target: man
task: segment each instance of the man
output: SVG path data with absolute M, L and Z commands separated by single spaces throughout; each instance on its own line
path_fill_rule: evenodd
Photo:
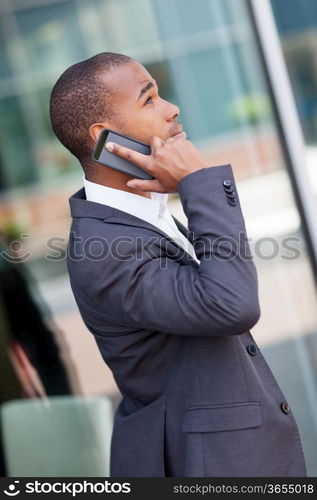
M 179 108 L 159 97 L 157 83 L 142 65 L 126 55 L 103 53 L 67 68 L 54 86 L 51 98 L 51 121 L 57 137 L 79 160 L 84 170 L 84 187 L 69 198 L 73 218 L 68 249 L 68 267 L 72 289 L 85 324 L 94 336 L 103 358 L 112 371 L 123 397 L 116 412 L 111 447 L 110 475 L 115 477 L 190 476 L 306 476 L 306 467 L 296 421 L 284 396 L 250 332 L 260 317 L 257 276 L 246 238 L 244 222 L 231 165 L 210 166 L 203 156 L 186 137 L 178 120 Z M 103 128 L 109 128 L 151 145 L 151 155 L 145 156 L 112 144 L 112 152 L 129 160 L 152 174 L 156 180 L 139 180 L 91 161 L 91 151 Z M 188 221 L 188 230 L 167 212 L 166 194 L 178 192 Z

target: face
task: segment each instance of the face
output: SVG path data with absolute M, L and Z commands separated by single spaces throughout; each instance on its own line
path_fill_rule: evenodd
M 182 132 L 182 126 L 178 120 L 180 111 L 178 107 L 160 97 L 158 91 L 157 83 L 143 66 L 136 61 L 133 61 L 115 70 L 109 75 L 107 75 L 107 84 L 113 88 L 115 97 L 113 104 L 115 112 L 112 120 L 103 123 L 103 128 L 109 128 L 128 136 L 132 137 L 145 143 L 149 143 L 152 136 L 158 136 L 164 140 L 172 136 L 182 137 L 186 137 L 185 132 Z

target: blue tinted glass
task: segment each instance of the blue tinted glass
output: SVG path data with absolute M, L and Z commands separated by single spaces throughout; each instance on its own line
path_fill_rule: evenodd
M 12 74 L 12 70 L 7 51 L 7 45 L 5 41 L 3 32 L 0 29 L 0 78 L 6 78 L 11 76 Z
M 20 10 L 15 13 L 17 25 L 22 36 L 24 46 L 28 59 L 27 66 L 21 64 L 21 71 L 41 71 L 50 70 L 55 66 L 67 65 L 85 57 L 87 55 L 78 23 L 77 13 L 72 2 L 60 2 L 24 10 Z
M 303 32 L 310 28 L 317 28 L 317 5 L 316 0 L 301 0 L 300 2 L 297 0 L 275 0 L 271 0 L 272 5 L 277 24 L 281 33 Z
M 32 146 L 28 131 L 28 124 L 25 123 L 19 98 L 15 97 L 12 97 L 0 100 L 0 127 L 1 131 L 0 138 L 1 156 L 3 172 L 3 177 L 7 187 L 26 184 L 34 181 L 37 178 L 34 160 L 32 156 Z

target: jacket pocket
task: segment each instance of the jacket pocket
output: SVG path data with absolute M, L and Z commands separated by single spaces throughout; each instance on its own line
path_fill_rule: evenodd
M 182 429 L 186 434 L 186 449 L 184 473 L 183 477 L 204 477 L 242 476 L 251 473 L 253 459 L 250 454 L 257 440 L 254 429 L 262 426 L 262 410 L 259 402 L 255 401 L 242 402 L 226 404 L 214 404 L 198 405 L 187 408 L 184 415 Z M 256 464 L 255 468 L 258 473 L 260 465 Z
M 262 425 L 262 415 L 260 403 L 256 401 L 233 403 L 218 405 L 198 405 L 187 408 L 183 421 L 182 430 L 185 432 L 216 432 L 252 428 L 258 427 Z

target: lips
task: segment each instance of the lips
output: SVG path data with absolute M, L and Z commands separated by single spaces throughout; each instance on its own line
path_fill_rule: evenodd
M 187 136 L 186 131 L 185 133 L 182 129 L 182 127 L 181 125 L 171 137 L 176 138 L 185 138 L 185 140 Z
M 187 136 L 186 132 L 182 131 L 172 136 L 174 138 L 185 138 L 186 140 Z

